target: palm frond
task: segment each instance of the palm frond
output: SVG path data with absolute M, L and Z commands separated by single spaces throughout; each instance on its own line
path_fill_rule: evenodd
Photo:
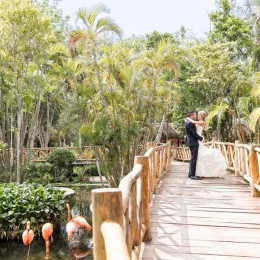
M 257 84 L 256 86 L 255 84 L 251 91 L 251 94 L 252 96 L 257 98 L 258 100 L 260 97 L 260 84 Z
M 67 46 L 65 44 L 61 43 L 56 43 L 58 44 L 53 45 L 50 50 L 51 54 L 51 55 L 56 54 L 62 54 L 66 56 L 68 59 L 70 56 L 70 51 L 69 51 Z
M 116 34 L 120 37 L 122 36 L 122 31 L 118 25 L 117 25 L 113 19 L 107 16 L 106 16 L 99 19 L 98 20 L 96 24 L 96 32 L 97 34 L 105 32 L 112 32 Z
M 239 118 L 243 117 L 247 117 L 248 116 L 250 112 L 249 111 L 250 105 L 252 101 L 251 97 L 239 97 L 237 101 L 237 105 L 235 106 L 237 106 L 238 116 Z
M 89 11 L 86 7 L 82 7 L 81 9 L 80 7 L 76 15 L 77 19 L 80 20 L 88 27 L 90 26 L 89 17 L 88 19 L 89 15 Z
M 110 13 L 110 9 L 105 5 L 102 3 L 97 3 L 90 7 L 86 14 L 86 18 L 88 22 L 88 27 L 93 27 L 97 18 L 100 14 L 105 13 L 109 14 Z
M 225 105 L 216 105 L 212 107 L 208 115 L 206 120 L 206 124 L 207 126 L 211 124 L 213 120 L 216 116 L 218 117 L 218 121 L 220 121 L 225 111 L 226 112 L 228 109 L 228 105 L 224 104 Z
M 258 121 L 260 117 L 260 108 L 256 108 L 251 114 L 249 118 L 249 128 L 254 132 L 256 132 L 256 126 Z
M 233 92 L 233 96 L 236 97 L 238 93 L 239 92 L 243 94 L 247 94 L 251 91 L 252 87 L 252 83 L 249 81 L 245 79 L 239 79 L 235 80 L 231 86 L 232 92 Z
M 111 10 L 110 9 L 109 7 L 108 7 L 104 4 L 100 2 L 101 3 L 97 3 L 91 6 L 89 10 L 89 12 L 91 12 L 95 14 L 97 16 L 95 16 L 96 18 L 99 14 L 103 13 L 105 13 L 109 14 Z
M 75 58 L 75 47 L 79 41 L 80 42 L 83 39 L 87 38 L 86 32 L 84 30 L 78 29 L 79 30 L 72 31 L 69 37 L 68 41 L 68 45 L 71 50 L 73 58 L 74 56 Z
M 181 73 L 180 74 L 180 69 L 177 63 L 172 60 L 167 60 L 165 63 L 165 65 L 173 70 L 175 74 L 175 78 L 176 78 L 180 77 Z

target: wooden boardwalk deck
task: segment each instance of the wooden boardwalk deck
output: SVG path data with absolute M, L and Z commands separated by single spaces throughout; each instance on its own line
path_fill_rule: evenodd
M 242 178 L 236 177 L 232 174 L 226 174 L 224 178 L 213 178 L 200 181 L 188 179 L 188 164 L 180 162 L 173 162 L 171 168 L 171 172 L 164 177 L 159 188 L 159 193 L 154 197 L 151 211 L 152 241 L 146 242 L 140 259 L 160 259 L 175 260 L 179 259 L 190 260 L 232 260 L 237 259 L 246 260 L 260 259 L 260 198 L 251 198 L 250 187 Z

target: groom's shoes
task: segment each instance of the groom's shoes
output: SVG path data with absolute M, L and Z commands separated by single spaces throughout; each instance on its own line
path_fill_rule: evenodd
M 191 179 L 196 180 L 202 180 L 203 178 L 196 176 L 190 176 Z

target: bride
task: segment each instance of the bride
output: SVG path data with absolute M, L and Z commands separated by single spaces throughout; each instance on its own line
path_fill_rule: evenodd
M 222 177 L 225 173 L 227 166 L 226 162 L 224 157 L 219 149 L 214 149 L 208 148 L 204 146 L 203 142 L 199 141 L 199 146 L 197 163 L 196 170 L 196 176 L 203 177 Z M 186 120 L 188 120 L 195 124 L 196 128 L 196 132 L 203 137 L 202 134 L 203 129 L 204 131 L 205 125 L 205 118 L 206 114 L 203 110 L 198 112 L 198 117 L 199 121 L 195 121 L 190 118 L 186 118 Z

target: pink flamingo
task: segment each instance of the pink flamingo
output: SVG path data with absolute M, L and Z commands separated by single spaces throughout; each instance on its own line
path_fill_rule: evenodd
M 70 205 L 68 204 L 66 204 L 66 206 L 68 210 L 68 222 L 66 226 L 66 231 L 68 235 L 68 240 L 71 241 L 73 236 L 76 231 L 77 227 L 74 221 L 71 221 L 70 212 Z
M 82 251 L 81 249 L 77 248 L 73 248 L 72 247 L 71 252 L 76 258 L 77 259 L 82 258 L 90 254 L 91 253 L 91 249 L 87 249 L 86 251 Z
M 51 236 L 51 241 L 53 241 L 52 237 L 53 229 L 53 225 L 50 223 L 45 223 L 42 228 L 42 235 L 45 241 L 46 245 L 46 258 L 49 259 L 50 250 L 49 249 L 50 242 L 49 239 Z
M 85 218 L 82 217 L 78 215 L 74 217 L 73 220 L 77 226 L 77 227 L 81 227 L 85 228 L 90 232 L 92 228 L 88 223 Z
M 30 221 L 27 221 L 27 223 L 26 230 L 23 232 L 22 237 L 24 245 L 29 245 L 28 252 L 28 256 L 29 258 L 30 245 L 32 242 L 34 238 L 34 234 L 33 230 L 30 229 Z

